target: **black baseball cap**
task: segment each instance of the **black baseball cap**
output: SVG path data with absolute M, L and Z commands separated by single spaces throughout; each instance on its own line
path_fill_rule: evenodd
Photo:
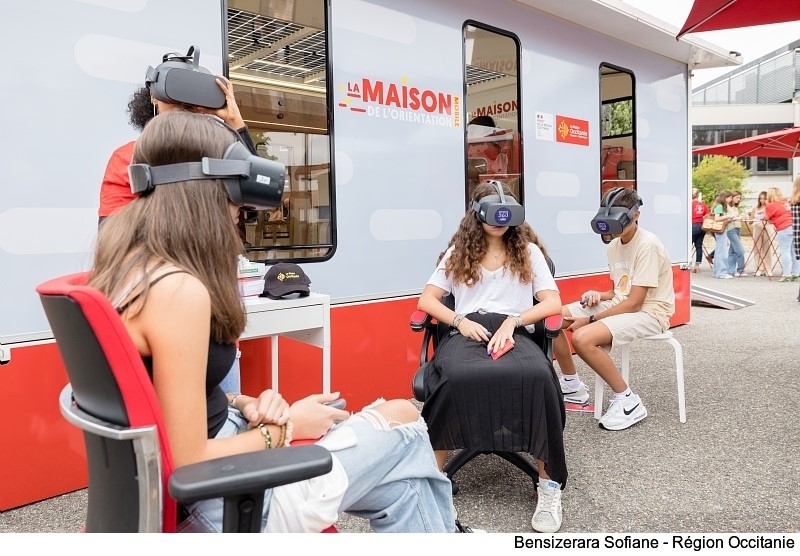
M 265 282 L 264 291 L 260 296 L 275 299 L 280 299 L 288 295 L 297 293 L 302 297 L 308 296 L 310 292 L 309 286 L 311 281 L 299 265 L 292 263 L 279 263 L 272 266 L 268 271 L 265 277 Z

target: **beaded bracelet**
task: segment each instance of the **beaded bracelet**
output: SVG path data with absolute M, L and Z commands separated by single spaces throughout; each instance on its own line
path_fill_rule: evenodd
M 453 321 L 453 322 L 452 326 L 457 329 L 458 329 L 460 324 L 464 318 L 465 318 L 463 314 L 457 314 Z
M 267 450 L 272 449 L 272 440 L 271 435 L 267 426 L 261 423 L 256 426 L 261 432 L 264 438 L 265 444 Z
M 292 421 L 287 421 L 286 425 L 286 429 L 284 439 L 284 446 L 290 446 L 293 439 L 293 430 L 294 426 Z
M 278 443 L 277 442 L 276 448 L 280 448 L 284 446 L 286 430 L 286 424 L 280 426 L 280 431 Z

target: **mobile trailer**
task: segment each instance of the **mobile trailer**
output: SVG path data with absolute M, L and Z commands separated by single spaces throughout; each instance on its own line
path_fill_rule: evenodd
M 169 52 L 200 46 L 203 66 L 229 75 L 236 85 L 237 98 L 260 151 L 287 164 L 290 178 L 285 206 L 274 214 L 254 214 L 243 224 L 252 260 L 299 260 L 312 280 L 312 290 L 331 295 L 332 386 L 355 408 L 377 397 L 411 397 L 410 379 L 418 364 L 420 338 L 409 330 L 408 318 L 437 259 L 462 216 L 471 186 L 488 176 L 503 180 L 519 193 L 529 221 L 551 251 L 565 302 L 587 288 L 607 286 L 606 249 L 587 224 L 597 208 L 606 173 L 600 152 L 623 151 L 615 178 L 637 189 L 644 201 L 642 225 L 661 236 L 672 258 L 678 306 L 672 325 L 689 321 L 689 274 L 681 270 L 689 258 L 689 94 L 692 68 L 737 64 L 726 51 L 694 38 L 675 40 L 675 30 L 614 0 L 499 0 L 495 2 L 428 0 L 286 0 L 268 5 L 254 0 L 148 2 L 144 0 L 13 1 L 6 9 L 7 20 L 17 22 L 2 38 L 8 59 L 5 76 L 3 184 L 0 190 L 0 262 L 2 268 L 0 350 L 4 422 L 13 424 L 3 440 L 17 452 L 0 463 L 7 485 L 0 494 L 0 511 L 86 486 L 82 439 L 58 414 L 56 397 L 67 380 L 34 287 L 52 276 L 89 268 L 95 231 L 99 183 L 110 151 L 135 136 L 122 113 L 132 91 L 143 82 L 144 69 Z M 260 370 L 270 349 L 262 340 L 243 344 L 243 381 L 249 390 L 269 385 Z M 319 367 L 317 350 L 293 343 L 281 352 L 282 369 Z M 283 372 L 280 389 L 289 399 L 321 388 L 306 372 L 293 378 Z M 491 116 L 492 128 L 468 125 L 474 116 Z M 19 411 L 20 398 L 29 396 L 38 401 Z M 60 462 L 58 474 L 51 471 L 53 458 Z

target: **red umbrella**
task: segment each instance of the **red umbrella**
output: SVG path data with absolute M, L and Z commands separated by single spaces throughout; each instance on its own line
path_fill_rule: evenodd
M 710 31 L 761 25 L 800 20 L 800 0 L 695 0 L 692 8 L 682 28 L 676 38 L 692 32 Z
M 718 144 L 693 149 L 692 154 L 713 155 L 723 155 L 733 157 L 743 157 L 752 156 L 776 158 L 787 158 L 800 157 L 800 126 L 798 126 L 764 134 Z

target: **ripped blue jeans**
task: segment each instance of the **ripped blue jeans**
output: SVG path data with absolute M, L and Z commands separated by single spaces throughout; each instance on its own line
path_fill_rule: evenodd
M 348 476 L 348 485 L 340 506 L 340 511 L 369 520 L 374 532 L 455 532 L 455 519 L 450 480 L 437 467 L 424 420 L 420 417 L 417 422 L 399 425 L 389 423 L 373 409 L 366 408 L 339 425 L 352 428 L 357 440 L 357 445 L 333 452 Z M 214 499 L 187 505 L 190 516 L 177 527 L 180 532 L 220 532 L 222 527 L 222 499 Z M 216 438 L 232 436 L 247 429 L 247 422 L 237 410 L 230 408 L 226 423 Z M 265 492 L 262 531 L 266 525 L 272 496 L 272 489 Z

